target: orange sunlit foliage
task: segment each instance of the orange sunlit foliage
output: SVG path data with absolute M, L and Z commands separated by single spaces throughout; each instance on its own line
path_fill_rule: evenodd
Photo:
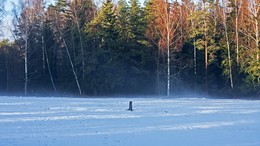
M 150 12 L 154 19 L 150 24 L 150 29 L 148 37 L 152 38 L 153 37 L 162 52 L 166 52 L 166 51 L 168 47 L 173 51 L 179 51 L 182 45 L 183 45 L 182 36 L 185 33 L 181 33 L 185 27 L 181 25 L 186 23 L 183 21 L 185 21 L 186 14 L 185 13 L 185 9 L 182 10 L 182 6 L 177 2 L 172 3 L 168 1 L 160 0 L 151 0 L 151 12 Z

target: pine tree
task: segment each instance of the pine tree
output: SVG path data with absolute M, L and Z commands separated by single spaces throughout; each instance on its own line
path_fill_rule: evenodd
M 113 67 L 115 67 L 117 59 L 118 45 L 119 33 L 116 25 L 117 23 L 116 9 L 114 5 L 111 0 L 106 0 L 103 4 L 101 8 L 96 17 L 92 20 L 90 24 L 86 26 L 87 31 L 88 35 L 90 35 L 95 38 L 95 42 L 94 46 L 96 47 L 95 49 L 94 58 L 97 59 L 95 62 L 96 65 L 95 74 L 96 77 L 94 90 L 100 94 L 105 94 L 103 93 L 111 92 L 116 89 L 116 87 L 119 82 L 116 81 L 116 76 L 115 78 L 116 73 L 113 73 L 117 70 L 113 70 Z
M 123 43 L 119 45 L 123 45 L 125 43 L 129 43 L 130 39 L 132 36 L 129 19 L 130 15 L 130 10 L 129 6 L 125 0 L 121 0 L 119 1 L 118 2 L 117 14 L 118 20 L 117 25 L 119 33 L 120 42 L 122 42 Z

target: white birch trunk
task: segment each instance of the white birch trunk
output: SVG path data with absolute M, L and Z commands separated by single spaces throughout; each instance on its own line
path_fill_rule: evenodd
M 235 4 L 236 8 L 234 9 L 236 9 L 235 13 L 236 11 L 236 15 L 235 18 L 236 16 L 235 21 L 235 28 L 236 42 L 236 62 L 238 67 L 239 63 L 239 43 L 238 28 L 238 4 L 237 0 L 235 0 Z
M 170 94 L 171 84 L 171 72 L 170 67 L 171 69 L 170 62 L 171 64 L 170 55 L 170 31 L 171 27 L 170 29 L 170 15 L 167 8 L 167 3 L 165 6 L 166 18 L 167 16 L 166 20 L 166 24 L 167 38 L 166 37 L 167 41 L 166 39 L 167 43 L 167 96 L 170 96 L 171 92 Z
M 195 41 L 196 43 L 196 39 L 194 36 L 193 41 L 193 57 L 194 71 L 194 75 L 198 74 L 197 73 L 197 55 L 196 57 L 197 53 L 196 46 Z M 192 23 L 193 31 L 196 31 L 193 29 L 195 29 L 194 25 L 194 21 L 192 20 L 191 19 Z
M 176 15 L 174 15 L 173 16 L 172 11 L 174 8 L 177 9 L 173 3 L 169 3 L 168 0 L 165 1 L 163 1 L 163 6 L 155 5 L 157 10 L 158 10 L 158 14 L 160 18 L 162 21 L 162 26 L 156 28 L 156 32 L 160 38 L 161 41 L 163 41 L 163 47 L 160 49 L 166 49 L 162 51 L 165 51 L 167 62 L 167 66 L 166 73 L 167 71 L 166 78 L 166 95 L 169 96 L 171 95 L 171 71 L 171 49 L 174 49 L 173 45 L 177 40 L 182 39 L 181 37 L 176 39 L 172 36 L 175 35 L 176 31 L 180 31 L 180 33 L 184 33 L 178 29 L 180 24 L 181 19 L 179 15 L 181 15 L 180 12 Z M 174 17 L 177 17 L 175 20 Z M 164 11 L 159 11 L 162 10 Z M 158 46 L 160 43 L 159 41 L 159 43 Z
M 232 89 L 234 88 L 233 83 L 232 67 L 231 56 L 230 48 L 230 44 L 227 30 L 226 17 L 226 11 L 225 13 L 226 8 L 226 4 L 224 0 L 222 0 L 224 5 L 223 14 L 223 19 L 224 17 L 223 21 L 225 32 L 226 41 L 228 54 L 228 61 L 229 73 L 230 81 L 230 85 Z
M 72 61 L 71 56 L 68 49 L 67 45 L 63 37 L 63 35 L 61 31 L 59 29 L 60 34 L 62 38 L 63 43 L 65 47 L 69 60 L 70 64 L 72 68 L 73 74 L 78 88 L 79 94 L 82 95 L 81 87 L 79 83 L 79 82 L 75 69 L 74 65 Z
M 204 14 L 205 16 L 203 22 L 204 20 L 204 39 L 205 55 L 205 64 L 206 80 L 206 92 L 208 95 L 208 49 L 207 34 L 207 22 L 206 18 L 207 20 L 206 12 L 207 14 L 206 9 L 206 1 L 203 1 L 203 6 L 205 14 Z
M 207 42 L 208 44 L 207 39 L 207 26 L 206 15 L 205 13 L 204 22 L 204 40 L 205 54 L 205 68 L 207 73 L 208 63 L 208 49 Z M 206 14 L 206 3 L 205 2 L 203 3 L 204 7 L 204 11 Z
M 28 31 L 28 18 L 25 18 L 25 33 L 23 37 L 24 41 L 25 39 L 25 43 L 24 58 L 24 65 L 25 77 L 24 90 L 24 94 L 27 95 L 28 87 L 28 34 L 29 36 Z M 26 6 L 28 2 L 29 1 L 27 1 Z
M 167 37 L 167 96 L 170 96 L 170 89 L 171 81 L 170 83 L 171 78 L 170 80 L 171 75 L 170 66 L 170 41 L 169 43 L 170 39 L 170 33 L 168 30 Z
M 255 30 L 256 28 L 256 37 L 255 35 L 256 39 L 256 45 L 257 57 L 257 61 L 259 61 L 259 26 L 258 28 L 259 23 L 257 19 L 255 19 L 255 24 L 256 26 Z
M 193 39 L 193 63 L 194 75 L 198 74 L 197 73 L 197 57 L 196 59 L 197 56 L 196 55 L 197 53 L 195 41 L 196 42 L 195 36 Z M 195 23 L 193 19 L 191 19 L 191 24 L 193 33 L 195 34 L 195 24 L 193 23 Z
M 79 82 L 78 77 L 76 73 L 74 65 L 72 61 L 70 53 L 65 40 L 63 36 L 63 33 L 61 31 L 59 26 L 57 26 L 57 28 L 60 34 L 60 36 L 62 40 L 66 50 L 69 60 L 72 70 L 75 80 L 75 81 L 77 85 L 78 90 L 80 95 L 82 95 L 82 92 L 81 87 Z M 55 12 L 56 21 L 56 25 L 58 24 L 57 21 L 57 12 Z
M 160 73 L 159 69 L 160 65 L 159 62 L 160 64 L 160 50 L 158 47 L 157 62 L 156 60 L 157 66 L 157 71 L 156 69 L 157 79 L 157 85 L 156 90 L 158 96 L 160 93 Z
M 28 82 L 28 43 L 27 34 L 28 36 L 27 31 L 27 27 L 26 29 L 25 44 L 24 61 L 25 75 L 24 91 L 24 94 L 27 95 L 27 92 L 28 88 L 27 90 Z
M 238 67 L 239 65 L 239 39 L 237 33 L 238 35 L 237 31 L 238 31 L 236 26 L 236 62 Z

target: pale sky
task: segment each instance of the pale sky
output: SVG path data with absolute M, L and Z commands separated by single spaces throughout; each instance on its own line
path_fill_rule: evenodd
M 10 38 L 11 36 L 11 32 L 12 26 L 11 28 L 12 20 L 12 15 L 11 17 L 12 11 L 12 4 L 13 2 L 17 4 L 17 0 L 16 2 L 12 0 L 6 0 L 5 11 L 5 15 L 3 21 L 3 25 L 2 29 L 3 33 L 3 36 L 0 36 L 0 39 Z
M 0 36 L 0 40 L 5 39 L 13 40 L 14 38 L 12 36 L 13 26 L 12 22 L 13 18 L 13 12 L 12 14 L 13 4 L 19 5 L 18 4 L 18 0 L 6 0 L 5 10 L 6 12 L 5 11 L 5 16 L 3 20 L 3 25 L 2 29 L 3 33 L 3 36 Z M 55 2 L 57 0 L 45 0 L 46 4 L 48 5 Z
M 3 25 L 2 29 L 3 33 L 3 36 L 0 36 L 0 40 L 5 39 L 14 40 L 13 36 L 12 35 L 12 31 L 14 30 L 12 22 L 13 18 L 13 14 L 12 10 L 13 8 L 13 4 L 17 5 L 17 8 L 19 8 L 18 3 L 19 0 L 6 0 L 5 10 L 6 10 L 4 19 L 3 20 Z M 57 0 L 44 0 L 46 3 L 46 5 L 54 4 Z M 95 0 L 97 4 L 100 3 L 101 5 L 101 1 L 102 1 L 104 0 Z M 142 3 L 143 3 L 144 0 L 138 0 Z M 112 0 L 115 1 L 119 1 L 117 0 Z

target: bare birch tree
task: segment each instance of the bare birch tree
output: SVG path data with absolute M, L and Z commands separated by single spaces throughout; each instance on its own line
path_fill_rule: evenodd
M 25 0 L 24 2 L 22 1 L 20 1 L 20 5 L 21 5 L 23 11 L 22 15 L 24 22 L 22 22 L 23 24 L 21 27 L 23 28 L 23 32 L 21 32 L 23 40 L 25 41 L 24 48 L 24 76 L 25 74 L 24 81 L 24 94 L 27 95 L 28 89 L 28 41 L 30 30 L 29 25 L 30 27 L 29 22 L 29 0 Z
M 251 19 L 254 29 L 253 29 L 254 31 L 252 32 L 255 32 L 253 36 L 254 40 L 255 40 L 256 56 L 256 60 L 259 61 L 259 49 L 260 49 L 259 45 L 260 37 L 259 38 L 260 32 L 260 21 L 259 23 L 260 19 L 260 0 L 249 0 L 250 3 L 249 10 L 250 11 L 252 16 L 252 21 Z
M 152 10 L 155 16 L 155 20 L 157 25 L 155 28 L 155 33 L 156 31 L 158 38 L 159 36 L 159 40 L 157 43 L 162 52 L 166 53 L 167 67 L 167 96 L 171 95 L 170 89 L 171 91 L 171 75 L 172 77 L 171 70 L 171 65 L 172 55 L 171 55 L 174 51 L 176 52 L 180 49 L 180 45 L 179 45 L 182 38 L 182 37 L 179 31 L 180 31 L 180 13 L 180 8 L 178 2 L 170 3 L 172 2 L 161 0 L 153 1 Z

